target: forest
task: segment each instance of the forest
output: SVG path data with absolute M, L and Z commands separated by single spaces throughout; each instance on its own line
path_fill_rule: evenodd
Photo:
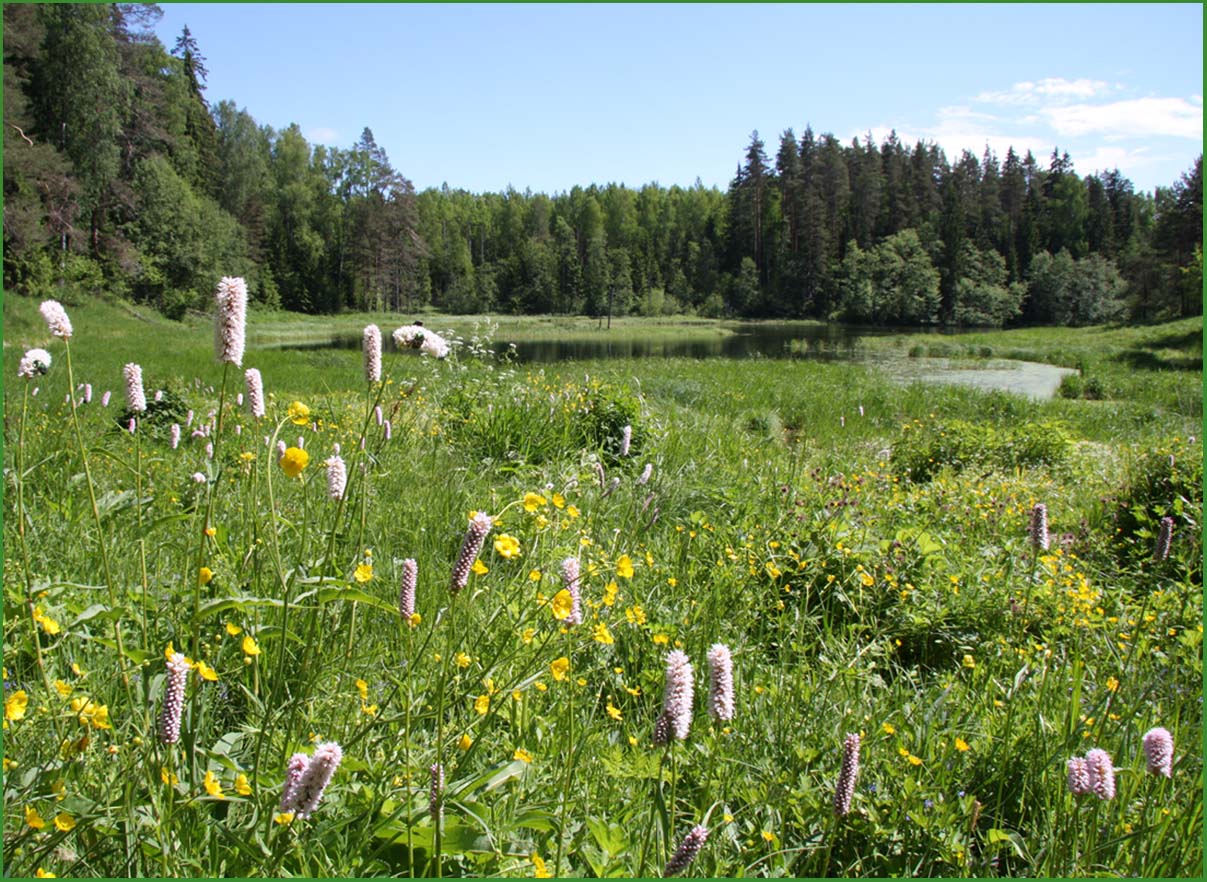
M 1085 325 L 1112 321 L 1145 322 L 1202 314 L 1202 156 L 1172 185 L 1141 193 L 1117 170 L 1079 176 L 1068 153 L 1054 147 L 1050 156 L 964 152 L 950 159 L 935 143 L 903 144 L 894 132 L 877 145 L 870 134 L 845 144 L 832 134 L 786 129 L 771 147 L 753 132 L 727 189 L 614 183 L 583 185 L 555 195 L 514 190 L 477 194 L 445 186 L 418 192 L 366 127 L 348 150 L 308 143 L 296 123 L 276 130 L 230 100 L 208 101 L 203 50 L 186 27 L 169 51 L 151 30 L 162 13 L 155 5 L 4 5 L 4 284 L 8 292 L 63 300 L 95 293 L 153 306 L 172 318 L 205 308 L 219 276 L 244 276 L 254 305 L 323 315 L 352 310 L 814 318 L 880 325 L 954 326 Z

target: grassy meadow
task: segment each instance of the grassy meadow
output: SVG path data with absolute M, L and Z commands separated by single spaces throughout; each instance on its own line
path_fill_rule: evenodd
M 484 354 L 487 340 L 602 334 L 594 321 L 423 316 L 425 325 L 460 342 L 444 362 L 410 351 L 385 354 L 383 382 L 368 384 L 359 351 L 279 349 L 377 322 L 385 336 L 411 317 L 368 315 L 322 319 L 250 313 L 243 366 L 263 373 L 267 416 L 250 414 L 242 370 L 216 362 L 211 318 L 179 322 L 101 299 L 66 306 L 75 330 L 68 345 L 49 334 L 33 300 L 4 301 L 4 860 L 8 876 L 664 876 L 1198 876 L 1202 869 L 1202 320 L 1136 328 L 1047 329 L 877 338 L 868 347 L 961 358 L 1018 357 L 1081 370 L 1051 402 L 941 385 L 900 385 L 869 362 L 652 359 L 519 365 Z M 310 815 L 281 802 L 290 758 L 333 749 L 343 758 Z M 1094 749 L 1110 754 L 1114 786 L 1072 794 L 1066 763 Z M 614 321 L 612 335 L 727 333 L 718 323 Z M 176 742 L 162 739 L 165 700 L 180 681 L 166 663 L 176 650 L 189 658 Z M 1157 726 L 1173 737 L 1171 776 L 1148 772 L 1141 738 Z M 148 404 L 130 433 L 122 366 L 139 363 Z M 28 347 L 45 347 L 54 360 L 45 376 L 18 379 L 18 362 Z M 732 655 L 734 714 L 724 718 L 724 673 L 710 662 L 718 643 Z M 404 560 L 417 564 L 414 616 L 399 611 Z M 566 560 L 577 562 L 582 622 L 573 620 Z M 1028 534 L 1037 502 L 1047 508 L 1047 548 Z M 466 541 L 474 514 L 493 519 L 479 551 Z M 660 745 L 653 742 L 666 704 L 682 728 Z M 341 496 L 330 493 L 337 445 L 348 479 Z M 1164 517 L 1174 526 L 1168 555 L 1154 553 Z M 678 649 L 690 660 L 689 688 L 667 657 Z M 467 585 L 449 588 L 468 543 Z M 843 748 L 858 734 L 858 774 Z M 844 765 L 849 801 L 835 798 Z

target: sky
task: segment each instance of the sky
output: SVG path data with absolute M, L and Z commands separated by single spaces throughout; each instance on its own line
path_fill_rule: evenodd
M 1055 147 L 1069 154 L 1079 175 L 1118 168 L 1141 192 L 1172 185 L 1203 151 L 1203 9 L 1200 4 L 203 4 L 165 2 L 156 32 L 169 50 L 186 24 L 206 61 L 208 101 L 231 100 L 261 123 L 280 129 L 296 122 L 309 142 L 349 148 L 368 126 L 394 166 L 420 189 L 444 185 L 476 192 L 529 189 L 552 194 L 595 183 L 727 186 L 757 129 L 772 162 L 783 130 L 829 132 L 847 144 L 870 133 L 877 144 L 893 129 L 905 143 L 936 142 L 953 162 L 964 151 L 1033 151 L 1045 167 Z

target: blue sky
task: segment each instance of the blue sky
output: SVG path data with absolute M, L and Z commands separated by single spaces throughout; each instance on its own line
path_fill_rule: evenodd
M 394 165 L 420 189 L 444 184 L 477 192 L 514 188 L 553 193 L 596 182 L 727 185 L 756 128 L 773 158 L 782 130 L 831 132 L 845 142 L 870 131 L 878 144 L 892 128 L 910 145 L 920 139 L 937 142 L 953 160 L 964 150 L 1032 150 L 1046 164 L 1054 146 L 1069 153 L 1080 175 L 1117 167 L 1142 191 L 1172 184 L 1202 151 L 1203 24 L 1200 4 L 864 4 L 168 4 L 156 32 L 169 49 L 187 23 L 208 63 L 208 100 L 232 99 L 261 123 L 280 128 L 296 122 L 310 141 L 348 148 L 368 125 Z

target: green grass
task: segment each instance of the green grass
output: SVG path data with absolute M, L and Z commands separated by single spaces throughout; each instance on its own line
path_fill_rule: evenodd
M 965 345 L 1085 367 L 1108 380 L 1107 399 L 1038 401 L 950 386 L 900 385 L 867 363 L 647 359 L 518 366 L 460 356 L 438 364 L 409 353 L 386 355 L 386 383 L 367 388 L 358 352 L 249 347 L 243 365 L 261 369 L 270 401 L 265 421 L 233 405 L 242 372 L 215 364 L 208 321 L 174 322 L 99 300 L 70 306 L 72 373 L 94 387 L 73 428 L 63 342 L 49 339 L 31 301 L 5 301 L 5 860 L 10 875 L 316 876 L 445 875 L 658 875 L 687 830 L 704 823 L 710 838 L 686 875 L 1195 875 L 1202 866 L 1202 472 L 1200 334 L 1187 322 L 1142 329 L 1042 330 L 878 340 L 876 346 Z M 318 740 L 340 742 L 344 759 L 312 818 L 276 823 L 286 761 Z M 681 647 L 695 667 L 695 718 L 686 741 L 654 747 L 667 651 Z M 216 682 L 190 674 L 180 744 L 162 745 L 157 734 L 168 643 L 214 670 Z M 1114 800 L 1068 794 L 1064 763 L 1094 747 L 1107 749 L 1119 771 Z M 707 650 L 719 641 L 733 651 L 737 712 L 732 722 L 709 719 Z M 252 315 L 252 340 L 360 331 L 368 316 L 326 320 Z M 132 436 L 121 429 L 123 362 L 141 363 L 147 391 L 168 390 Z M 466 589 L 452 596 L 448 583 L 472 510 L 497 516 Z M 563 559 L 580 559 L 584 623 L 566 629 L 550 613 Z M 833 796 L 846 732 L 862 733 L 861 766 L 850 815 L 834 817 Z M 1172 779 L 1146 775 L 1139 739 L 1154 725 L 1174 733 Z M 407 625 L 396 607 L 403 559 L 418 561 L 417 624 Z M 290 479 L 263 438 L 304 439 L 310 465 Z M 324 463 L 339 442 L 350 480 L 343 501 L 328 499 Z M 1026 531 L 1034 503 L 1047 504 L 1053 541 L 1048 553 L 1031 548 Z M 17 380 L 17 359 L 34 344 L 55 356 L 47 377 Z M 1155 562 L 1151 550 L 1162 516 L 1176 520 L 1171 557 Z M 429 811 L 429 767 L 444 765 L 442 822 Z M 224 398 L 222 433 L 189 437 Z M 472 319 L 423 317 L 430 327 L 472 334 Z M 536 323 L 534 334 L 600 333 L 580 324 Z M 287 405 L 303 400 L 318 430 L 288 422 Z M 167 437 L 189 409 L 195 417 L 176 450 Z M 633 426 L 630 456 L 620 456 L 620 428 Z M 388 441 L 372 410 L 379 403 L 393 430 Z M 650 326 L 634 320 L 613 331 L 636 336 Z

